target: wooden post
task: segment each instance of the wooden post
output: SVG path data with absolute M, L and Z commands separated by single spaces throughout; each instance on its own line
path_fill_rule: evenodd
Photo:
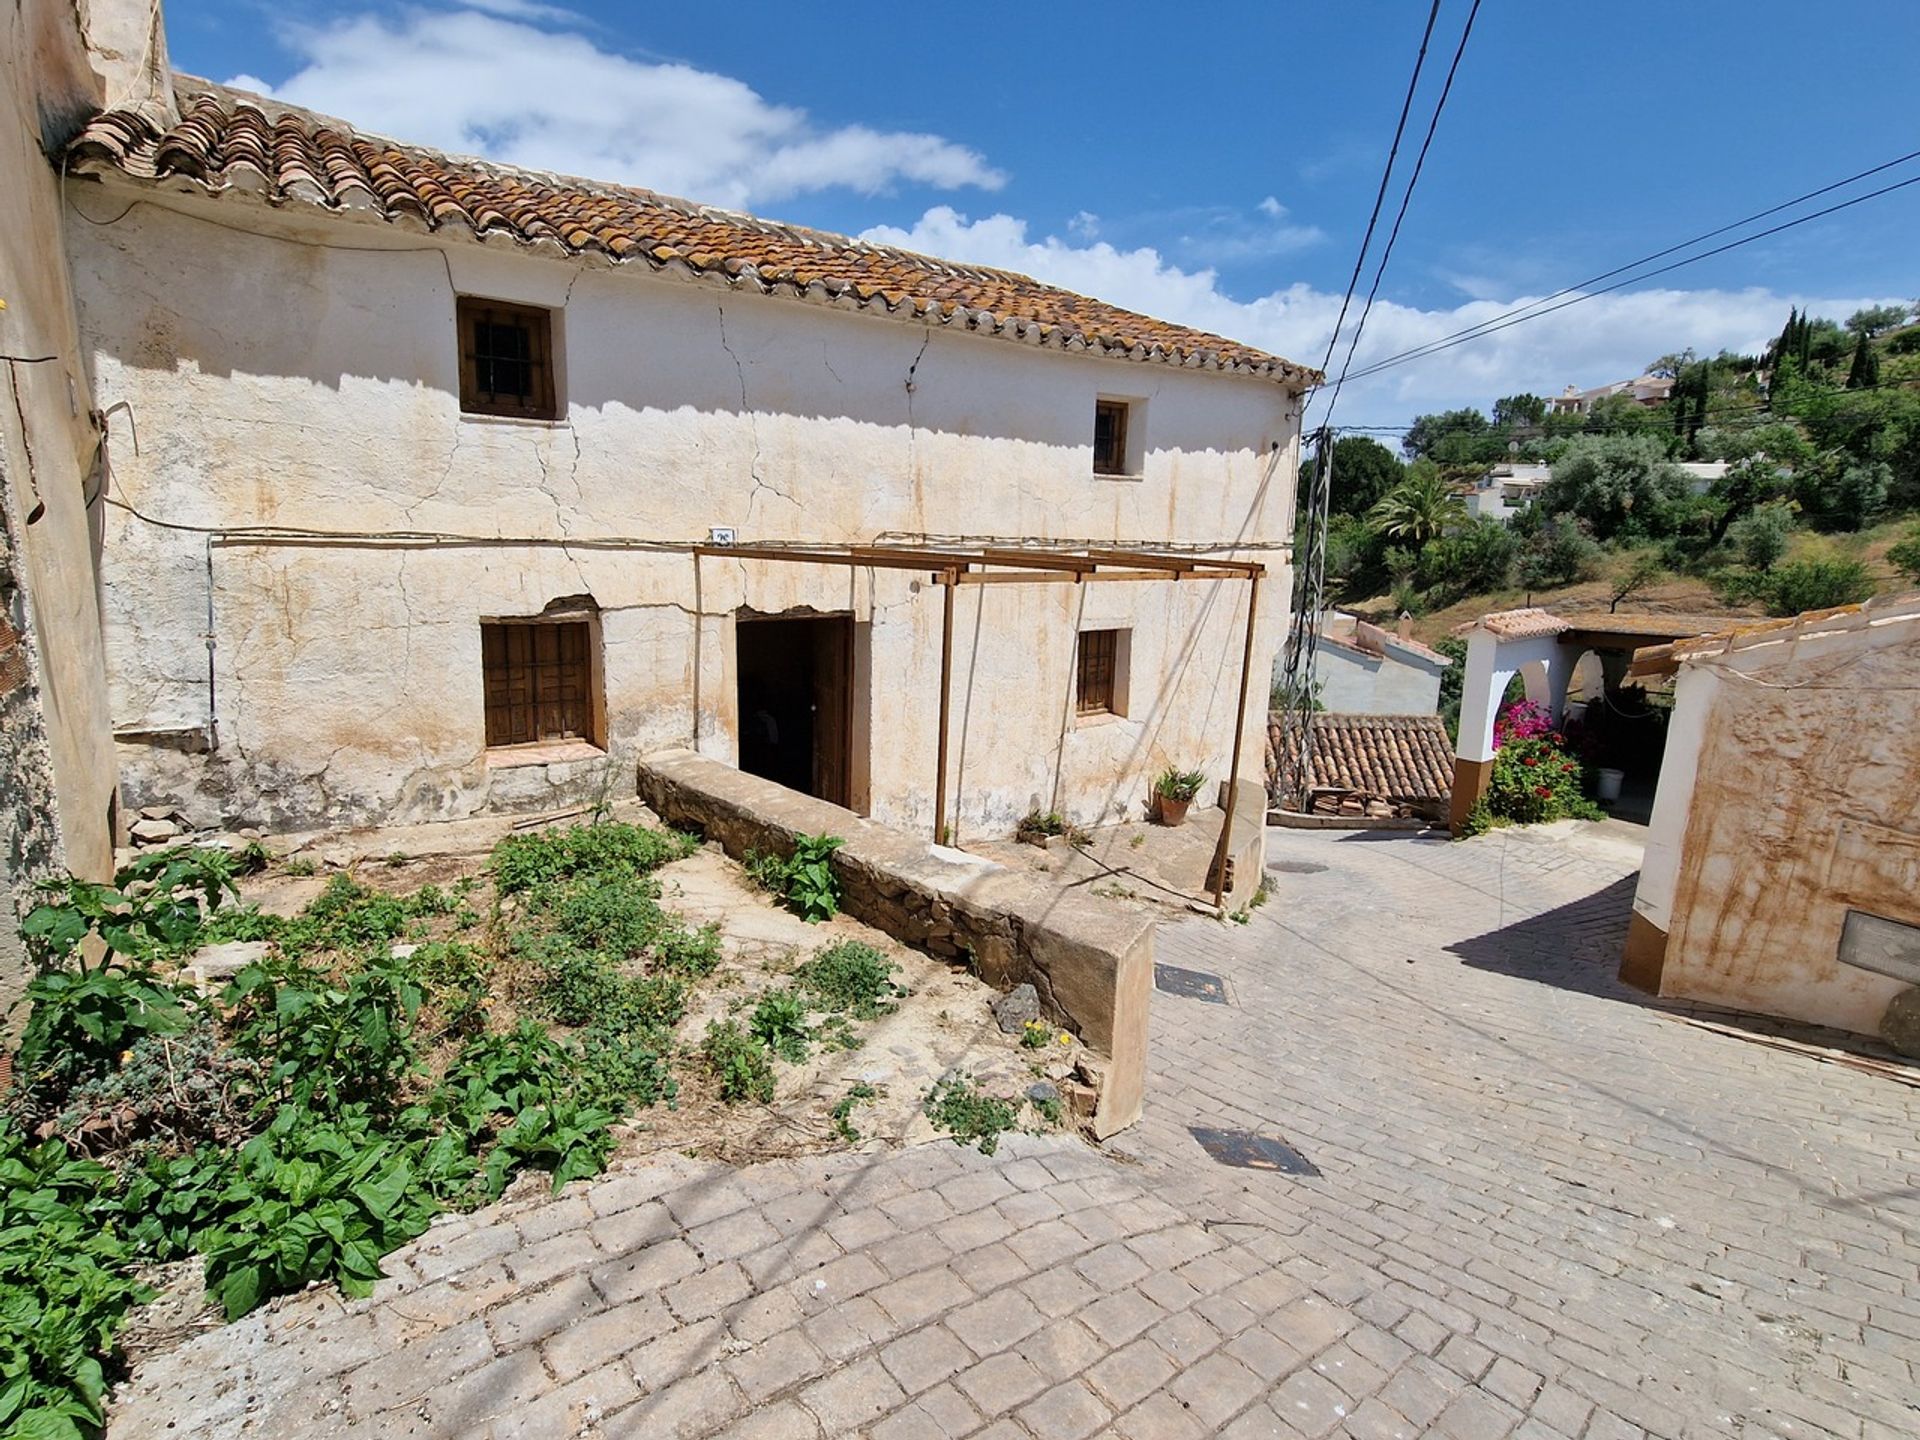
M 1214 859 L 1214 905 L 1221 908 L 1227 883 L 1226 866 L 1237 802 L 1239 771 L 1242 755 L 1251 665 L 1254 647 L 1260 577 L 1256 574 L 1249 579 L 1249 611 L 1245 634 L 1241 680 L 1224 818 L 1220 838 Z
M 958 582 L 958 571 L 950 569 L 943 573 L 941 583 L 944 590 L 937 757 L 935 844 L 947 844 L 947 793 L 952 652 L 955 595 Z

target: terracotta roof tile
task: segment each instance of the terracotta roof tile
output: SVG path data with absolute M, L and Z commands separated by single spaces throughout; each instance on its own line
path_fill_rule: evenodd
M 1450 796 L 1454 750 L 1438 715 L 1381 715 L 1318 713 L 1312 719 L 1311 788 L 1315 790 L 1342 790 L 1394 801 L 1443 800 Z M 1281 717 L 1270 717 L 1267 746 L 1268 777 L 1277 775 L 1283 743 Z
M 1519 639 L 1561 634 L 1570 628 L 1566 621 L 1538 607 L 1530 607 L 1489 614 L 1456 629 L 1456 633 L 1466 634 L 1476 629 L 1484 629 L 1498 639 Z
M 470 229 L 477 238 L 556 245 L 573 254 L 716 274 L 770 293 L 853 295 L 862 309 L 911 318 L 939 313 L 952 326 L 1116 357 L 1273 379 L 1296 389 L 1320 378 L 1306 367 L 1218 336 L 1126 311 L 1010 271 L 955 263 L 808 228 L 771 222 L 634 188 L 533 172 L 362 135 L 338 121 L 178 76 L 179 121 L 164 131 L 137 111 L 99 113 L 78 135 L 66 153 L 70 173 L 112 173 L 164 186 L 259 193 L 271 205 L 294 203 L 397 222 Z

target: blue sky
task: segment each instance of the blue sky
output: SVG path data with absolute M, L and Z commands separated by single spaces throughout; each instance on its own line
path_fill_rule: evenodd
M 297 11 L 252 0 L 172 0 L 166 15 L 177 68 L 244 84 L 403 139 L 654 187 L 787 219 L 1002 265 L 1317 363 L 1350 271 L 1427 9 L 1416 0 L 1222 6 L 1015 4 L 671 7 L 505 0 L 316 0 Z M 1909 0 L 1738 0 L 1640 9 L 1486 0 L 1360 354 L 1385 355 L 1920 146 L 1905 74 L 1920 51 L 1920 7 Z M 1775 238 L 1355 386 L 1341 402 L 1342 422 L 1394 424 L 1421 410 L 1625 378 L 1662 351 L 1758 344 L 1796 302 L 1842 315 L 1863 301 L 1919 297 L 1920 185 Z M 1469 3 L 1445 0 L 1413 133 L 1416 141 Z

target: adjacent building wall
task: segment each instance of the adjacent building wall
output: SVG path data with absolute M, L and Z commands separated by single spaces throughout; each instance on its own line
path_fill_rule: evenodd
M 0 15 L 0 302 L 0 533 L 0 883 L 10 902 L 0 909 L 0 1013 L 9 1009 L 26 975 L 16 920 L 33 902 L 32 882 L 64 866 L 97 880 L 111 872 L 114 759 L 108 721 L 89 504 L 96 482 L 96 438 L 62 237 L 64 221 L 58 175 L 48 159 L 102 103 L 141 104 L 165 65 L 156 5 L 20 0 Z
M 1874 1034 L 1902 980 L 1840 963 L 1841 932 L 1850 908 L 1909 925 L 1920 925 L 1920 729 L 1913 722 L 1913 696 L 1920 683 L 1920 617 L 1908 616 L 1696 659 L 1683 664 L 1622 976 L 1660 994 Z
M 1319 697 L 1325 710 L 1336 713 L 1396 715 L 1436 713 L 1443 664 L 1404 652 L 1379 656 L 1324 637 L 1317 659 L 1317 672 L 1321 685 Z
M 634 755 L 670 744 L 737 759 L 733 626 L 738 613 L 851 612 L 856 628 L 856 795 L 878 819 L 931 827 L 941 628 L 941 592 L 919 573 L 691 558 L 685 546 L 729 525 L 742 543 L 1047 541 L 1215 547 L 1269 563 L 1254 654 L 1273 654 L 1284 634 L 1299 398 L 1273 382 L 1053 352 L 625 269 L 612 270 L 367 225 L 279 215 L 242 200 L 197 200 L 75 180 L 70 240 L 94 385 L 116 416 L 105 566 L 113 704 L 129 801 L 185 801 L 197 819 L 277 825 L 442 817 L 631 785 Z M 1228 767 L 1249 588 L 1244 582 L 989 586 L 960 592 L 954 628 L 953 783 L 960 835 L 1003 832 L 1035 805 L 1085 822 L 1142 811 L 1152 773 L 1169 764 L 1223 778 Z M 484 751 L 479 623 L 582 598 L 599 607 L 611 758 L 526 770 L 490 768 Z M 544 424 L 462 416 L 457 403 L 456 292 L 556 307 L 564 419 Z M 1128 627 L 1126 715 L 1076 724 L 1072 694 L 1078 630 Z M 1131 399 L 1145 456 L 1133 480 L 1092 474 L 1092 414 L 1098 396 Z M 1252 703 L 1242 773 L 1258 778 L 1260 704 Z

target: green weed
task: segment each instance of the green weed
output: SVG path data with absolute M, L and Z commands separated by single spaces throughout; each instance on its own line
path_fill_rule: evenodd
M 953 1076 L 936 1083 L 924 1102 L 923 1112 L 937 1129 L 951 1136 L 957 1145 L 973 1144 L 984 1155 L 995 1154 L 999 1134 L 1016 1128 L 1018 1109 L 1015 1103 L 979 1092 L 966 1077 Z

